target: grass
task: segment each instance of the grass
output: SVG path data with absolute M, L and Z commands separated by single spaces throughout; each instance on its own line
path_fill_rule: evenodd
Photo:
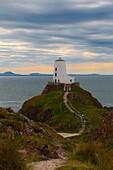
M 72 102 L 73 107 L 76 107 L 74 108 L 80 112 L 78 113 L 84 114 L 87 126 L 87 129 L 84 130 L 91 131 L 97 127 L 97 125 L 101 122 L 101 118 L 102 110 L 101 108 L 97 108 L 97 107 L 93 105 L 89 105 L 83 104 L 79 102 L 75 101 L 75 103 L 70 97 L 71 104 Z
M 30 116 L 32 112 L 34 116 L 31 117 L 36 121 L 36 120 L 42 122 L 46 123 L 55 128 L 57 131 L 62 132 L 78 132 L 81 127 L 81 121 L 78 117 L 74 118 L 74 116 L 66 107 L 63 102 L 63 96 L 64 92 L 62 91 L 51 91 L 50 93 L 44 94 L 40 96 L 35 97 L 27 101 L 23 106 L 23 108 L 19 111 L 23 113 L 25 111 L 27 115 L 29 111 L 30 112 Z M 45 113 L 45 109 L 50 111 L 49 116 L 48 118 L 47 115 L 49 113 Z M 34 109 L 30 111 L 30 108 L 34 108 Z
M 110 151 L 102 153 L 101 152 L 98 158 L 98 165 L 96 170 L 113 170 L 113 150 Z
M 105 145 L 98 143 L 82 143 L 76 148 L 75 152 L 71 153 L 69 158 L 62 167 L 56 169 L 59 170 L 113 170 L 113 150 L 108 151 L 107 147 L 106 149 L 105 146 Z
M 89 163 L 83 163 L 77 160 L 67 160 L 65 164 L 65 165 L 62 166 L 56 169 L 57 170 L 95 170 L 95 166 L 88 162 Z
M 85 162 L 90 162 L 96 165 L 97 163 L 97 159 L 98 161 L 97 156 L 97 145 L 94 143 L 89 143 L 91 142 L 87 143 L 83 143 L 79 145 L 76 151 L 76 156 L 78 160 L 87 161 Z
M 37 123 L 34 122 L 29 120 L 28 118 L 23 115 L 14 113 L 8 113 L 6 109 L 2 109 L 2 112 L 0 112 L 0 123 L 1 127 L 0 131 L 2 136 L 4 135 L 4 137 L 2 138 L 0 138 L 0 155 L 1 161 L 6 163 L 7 162 L 9 158 L 5 157 L 5 153 L 8 152 L 7 156 L 8 155 L 10 155 L 11 150 L 13 150 L 12 152 L 19 149 L 18 148 L 20 147 L 20 150 L 24 150 L 26 154 L 26 159 L 28 162 L 54 158 L 58 158 L 58 150 L 61 149 L 61 152 L 68 152 L 68 150 L 72 150 L 71 143 L 67 142 L 69 141 L 65 139 L 57 134 L 55 130 L 51 127 L 46 124 L 37 122 Z M 15 143 L 14 139 L 18 137 L 20 139 L 19 143 Z M 10 163 L 13 158 L 13 155 L 16 153 L 12 153 L 12 157 L 10 161 Z M 13 140 L 9 140 L 10 137 Z M 5 148 L 5 152 L 4 150 L 3 148 Z M 10 150 L 7 149 L 10 148 Z M 17 145 L 19 144 L 20 146 Z M 2 144 L 3 142 L 3 146 Z
M 0 137 L 0 170 L 28 170 L 29 168 L 28 169 L 27 164 L 25 160 L 25 159 L 22 154 L 18 152 L 19 146 L 19 142 L 18 140 L 14 141 L 13 141 L 9 138 L 5 139 L 7 138 L 4 138 Z
M 22 113 L 26 115 L 32 119 L 36 121 L 44 122 L 55 128 L 57 131 L 61 132 L 78 133 L 81 128 L 81 121 L 79 117 L 78 116 L 74 117 L 73 113 L 70 112 L 66 107 L 63 102 L 63 94 L 64 96 L 63 87 L 61 86 L 56 86 L 48 84 L 46 88 L 49 90 L 48 92 L 36 97 L 34 97 L 26 102 L 25 103 L 20 111 L 20 113 Z M 72 85 L 72 91 L 69 95 L 68 98 L 70 103 L 74 106 L 75 110 L 78 110 L 81 114 L 84 113 L 85 117 L 85 118 L 87 121 L 87 129 L 85 129 L 85 132 L 88 132 L 95 128 L 100 121 L 100 115 L 102 111 L 102 109 L 100 108 L 98 108 L 99 103 L 96 99 L 92 97 L 90 93 L 75 85 Z M 85 104 L 79 101 L 75 101 L 73 97 L 75 95 L 80 95 L 86 103 Z M 49 110 L 49 113 L 44 111 L 46 110 L 44 109 Z
M 51 107 L 52 111 L 53 109 L 54 115 L 50 121 L 48 122 L 52 122 L 49 124 L 52 125 L 54 127 L 56 123 L 57 127 L 56 128 L 61 131 L 64 132 L 78 132 L 81 127 L 81 120 L 77 117 L 75 118 L 73 114 L 66 108 L 63 102 L 58 102 L 60 103 L 54 103 Z M 58 106 L 59 104 L 59 108 Z

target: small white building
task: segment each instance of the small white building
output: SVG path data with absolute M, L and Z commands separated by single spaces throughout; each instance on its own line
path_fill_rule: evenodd
M 61 83 L 70 84 L 75 82 L 74 77 L 70 76 L 66 74 L 66 65 L 65 61 L 60 58 L 59 59 L 54 61 L 54 66 L 53 77 L 53 81 L 56 83 Z

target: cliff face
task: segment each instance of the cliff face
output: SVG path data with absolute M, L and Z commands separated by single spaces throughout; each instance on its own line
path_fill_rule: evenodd
M 64 84 L 62 84 L 48 83 L 42 93 L 42 95 L 34 97 L 25 102 L 19 112 L 34 120 L 35 121 L 43 122 L 46 123 L 54 128 L 58 131 L 69 132 L 74 132 L 80 128 L 81 127 L 81 123 L 80 119 L 77 118 L 75 119 L 73 114 L 65 107 L 63 99 L 64 91 Z M 96 117 L 98 120 L 98 111 L 99 113 L 102 108 L 102 106 L 98 101 L 98 100 L 93 97 L 90 93 L 84 90 L 77 85 L 73 83 L 71 87 L 72 89 L 68 96 L 68 101 L 71 102 L 71 103 L 75 109 L 78 109 L 81 113 L 82 115 L 82 112 L 88 116 L 87 119 L 91 119 Z M 90 115 L 86 113 L 90 113 L 89 112 L 91 111 Z M 90 110 L 92 109 L 93 111 Z

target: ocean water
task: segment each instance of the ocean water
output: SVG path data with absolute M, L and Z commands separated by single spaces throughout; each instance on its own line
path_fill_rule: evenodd
M 30 77 L 26 77 L 22 76 L 24 77 L 0 77 L 0 107 L 11 107 L 14 111 L 18 111 L 22 106 L 23 103 L 30 98 L 34 96 L 40 95 L 47 83 L 47 82 L 52 81 L 52 76 L 48 76 Z M 104 106 L 113 107 L 113 76 L 76 76 L 75 79 L 80 82 L 80 86 L 85 89 L 92 93 L 92 95 L 98 99 L 102 104 Z

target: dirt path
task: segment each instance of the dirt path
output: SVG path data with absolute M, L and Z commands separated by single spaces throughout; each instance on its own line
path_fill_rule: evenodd
M 79 136 L 81 134 L 79 133 L 72 133 L 74 134 L 70 133 L 57 133 L 60 135 L 65 138 L 74 137 L 75 136 Z
M 54 170 L 59 167 L 62 166 L 63 163 L 65 163 L 65 160 L 61 159 L 54 159 L 46 161 L 34 162 L 30 164 L 31 170 Z
M 81 116 L 79 111 L 74 108 L 70 102 L 68 105 L 68 96 L 69 92 L 68 91 L 64 93 L 63 100 L 65 105 L 68 109 L 69 111 L 73 113 L 76 112 L 76 114 L 81 120 L 82 127 L 78 133 L 72 133 L 74 134 L 70 133 L 57 133 L 60 135 L 64 137 L 65 138 L 74 137 L 72 136 L 77 136 L 82 135 L 80 134 L 84 131 L 85 127 L 85 121 L 82 120 L 82 116 Z

